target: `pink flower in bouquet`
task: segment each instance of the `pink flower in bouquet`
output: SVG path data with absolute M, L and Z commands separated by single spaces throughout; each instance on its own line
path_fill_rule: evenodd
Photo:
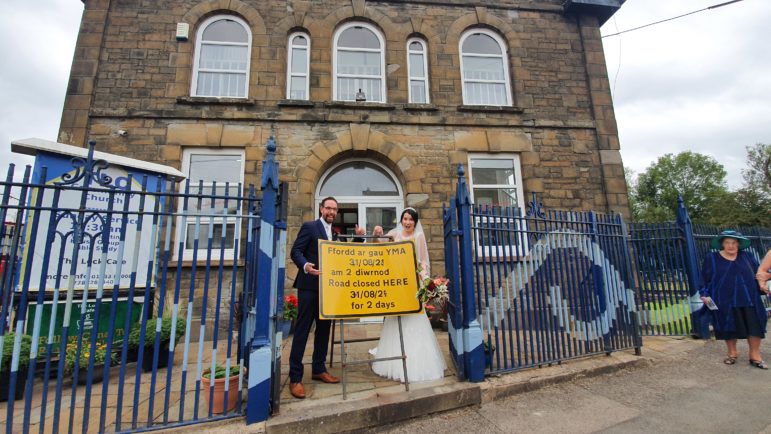
M 419 282 L 419 288 L 416 294 L 417 299 L 425 306 L 427 306 L 431 303 L 441 304 L 449 299 L 448 287 L 449 281 L 447 278 L 438 276 L 433 278 L 427 277 L 423 279 Z

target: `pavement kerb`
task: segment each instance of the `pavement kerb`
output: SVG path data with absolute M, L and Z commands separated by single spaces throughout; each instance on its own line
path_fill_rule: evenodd
M 270 419 L 266 422 L 266 432 L 271 433 L 337 433 L 355 431 L 464 407 L 481 404 L 481 389 L 477 383 L 457 382 L 447 383 L 423 387 L 413 384 L 409 393 L 401 386 L 394 386 L 350 395 L 345 402 L 339 398 L 320 400 L 314 403 L 308 402 L 307 406 L 294 405 L 291 413 L 284 413 Z
M 246 426 L 242 418 L 201 425 L 206 432 L 221 433 L 336 433 L 353 432 L 446 411 L 472 406 L 479 406 L 485 403 L 528 392 L 552 385 L 611 373 L 626 369 L 634 369 L 686 357 L 688 352 L 704 342 L 680 337 L 646 337 L 642 355 L 634 355 L 632 351 L 619 351 L 611 354 L 574 359 L 551 365 L 488 377 L 481 383 L 457 382 L 454 377 L 447 377 L 443 380 L 428 384 L 412 383 L 409 392 L 405 391 L 403 385 L 396 385 L 352 393 L 343 401 L 340 395 L 318 399 L 296 400 L 282 407 L 282 412 L 265 422 Z M 170 432 L 191 431 L 190 426 L 168 431 Z
M 580 378 L 585 378 L 603 375 L 626 369 L 645 366 L 653 363 L 653 361 L 644 357 L 628 355 L 623 353 L 619 353 L 608 356 L 595 356 L 591 358 L 575 360 L 549 366 L 489 377 L 480 385 L 482 397 L 482 403 L 486 403 L 511 396 L 536 390 L 551 385 L 573 381 Z

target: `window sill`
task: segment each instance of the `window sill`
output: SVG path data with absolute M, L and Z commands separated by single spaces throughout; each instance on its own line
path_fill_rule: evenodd
M 202 97 L 183 96 L 177 98 L 176 102 L 179 104 L 190 105 L 230 105 L 253 106 L 257 103 L 253 99 L 235 98 Z
M 344 101 L 331 101 L 324 103 L 325 107 L 330 108 L 341 108 L 359 110 L 394 110 L 395 106 L 391 104 L 375 102 L 366 102 Z
M 193 260 L 184 260 L 180 261 L 176 260 L 171 260 L 167 263 L 169 268 L 175 268 L 180 267 L 185 268 L 189 268 L 193 266 Z M 200 259 L 195 262 L 196 267 L 204 267 L 207 265 L 207 261 L 204 259 L 202 260 Z M 231 266 L 235 263 L 233 259 L 226 259 L 222 261 L 222 262 L 225 267 Z M 221 264 L 219 259 L 213 259 L 208 263 L 212 267 L 217 267 Z M 238 259 L 236 265 L 240 267 L 244 265 L 244 259 Z
M 285 99 L 278 102 L 278 106 L 283 107 L 301 107 L 305 108 L 314 107 L 315 103 L 311 101 L 307 100 L 289 99 Z
M 405 111 L 439 111 L 438 107 L 432 104 L 426 104 L 408 103 L 403 106 Z
M 523 113 L 525 110 L 519 107 L 509 106 L 501 106 L 479 105 L 461 105 L 456 108 L 460 112 L 489 112 L 512 113 Z

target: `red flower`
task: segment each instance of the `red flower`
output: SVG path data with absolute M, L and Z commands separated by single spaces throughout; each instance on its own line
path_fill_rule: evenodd
M 282 315 L 283 319 L 289 321 L 293 320 L 297 317 L 298 313 L 299 301 L 295 295 L 289 295 L 284 297 L 284 302 L 282 311 Z

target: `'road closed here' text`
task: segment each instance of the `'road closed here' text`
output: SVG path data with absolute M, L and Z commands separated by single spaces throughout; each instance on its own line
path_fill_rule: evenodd
M 320 316 L 325 319 L 396 315 L 421 312 L 421 306 L 415 296 L 417 289 L 416 263 L 413 244 L 409 241 L 382 243 L 348 243 L 319 240 L 320 261 L 319 266 L 321 271 L 320 282 Z

